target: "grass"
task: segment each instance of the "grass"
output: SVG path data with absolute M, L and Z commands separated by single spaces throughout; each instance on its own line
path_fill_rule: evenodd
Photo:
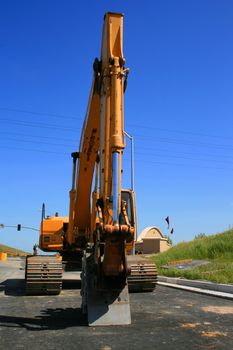
M 0 252 L 4 252 L 8 254 L 10 256 L 25 256 L 29 254 L 29 253 L 13 248 L 10 247 L 5 245 L 0 244 Z
M 166 252 L 158 254 L 152 257 L 153 261 L 158 265 L 159 274 L 172 277 L 183 277 L 189 279 L 197 279 L 206 280 L 219 283 L 233 283 L 233 229 L 222 233 L 201 238 L 195 239 L 193 241 L 180 243 L 170 249 Z M 210 263 L 188 270 L 179 270 L 175 268 L 163 269 L 161 266 L 173 261 L 185 260 L 183 259 L 204 260 Z

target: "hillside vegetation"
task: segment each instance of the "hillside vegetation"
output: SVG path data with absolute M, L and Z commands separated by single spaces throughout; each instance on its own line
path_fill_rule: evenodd
M 29 254 L 29 253 L 13 248 L 10 247 L 5 245 L 0 244 L 0 252 L 4 252 L 8 254 L 10 256 L 25 256 Z
M 182 277 L 190 279 L 198 279 L 207 280 L 219 283 L 233 283 L 233 229 L 225 232 L 218 234 L 195 239 L 193 241 L 180 243 L 170 249 L 169 251 L 155 255 L 152 259 L 156 262 L 160 274 L 173 277 Z M 193 268 L 189 270 L 181 270 L 174 268 L 165 269 L 161 267 L 174 261 L 185 260 L 185 259 L 202 260 L 209 261 L 209 264 Z

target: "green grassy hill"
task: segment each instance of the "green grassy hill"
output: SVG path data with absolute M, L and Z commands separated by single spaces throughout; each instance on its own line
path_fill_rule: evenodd
M 200 279 L 207 280 L 219 283 L 233 283 L 233 229 L 222 233 L 201 238 L 195 239 L 193 241 L 180 243 L 170 249 L 169 251 L 155 255 L 152 259 L 156 262 L 160 274 L 173 277 L 182 277 L 190 279 Z M 165 269 L 160 267 L 173 261 L 186 260 L 184 259 L 202 260 L 206 260 L 210 262 L 209 264 L 194 268 L 190 270 L 181 270 L 174 268 Z
M 4 252 L 8 254 L 10 256 L 25 256 L 29 254 L 29 253 L 13 248 L 10 247 L 5 245 L 0 244 L 0 252 Z

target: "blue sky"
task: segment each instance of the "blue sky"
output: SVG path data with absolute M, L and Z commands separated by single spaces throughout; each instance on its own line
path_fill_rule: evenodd
M 0 150 L 1 158 L 0 184 L 1 202 L 0 223 L 7 225 L 16 225 L 20 223 L 25 226 L 39 228 L 42 202 L 46 204 L 46 212 L 50 215 L 58 211 L 60 215 L 68 215 L 68 209 L 72 167 L 70 153 L 78 148 L 80 132 L 85 112 L 92 79 L 92 64 L 95 57 L 99 56 L 104 12 L 115 11 L 124 13 L 124 53 L 130 72 L 125 99 L 125 130 L 135 137 L 135 188 L 137 196 L 138 231 L 147 226 L 156 225 L 167 233 L 164 217 L 169 215 L 174 227 L 173 242 L 193 239 L 197 233 L 211 234 L 222 231 L 233 225 L 233 137 L 232 133 L 233 95 L 233 2 L 225 0 L 175 0 L 116 1 L 112 0 L 62 1 L 56 0 L 25 1 L 9 0 L 0 2 L 0 122 Z M 0 231 L 0 242 L 31 251 L 33 244 L 39 240 L 36 231 L 6 228 Z M 124 186 L 130 185 L 129 144 L 124 157 Z

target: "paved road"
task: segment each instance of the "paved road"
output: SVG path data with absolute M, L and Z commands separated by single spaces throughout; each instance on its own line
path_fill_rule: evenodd
M 130 295 L 131 303 L 132 322 L 131 326 L 99 327 L 88 327 L 80 309 L 81 301 L 79 286 L 72 290 L 68 284 L 59 296 L 29 297 L 24 295 L 23 264 L 20 259 L 16 261 L 0 262 L 0 339 L 1 349 L 62 349 L 108 350 L 113 349 L 141 350 L 150 349 L 168 350 L 217 349 L 233 349 L 233 305 L 232 301 L 168 288 L 159 286 L 154 293 L 139 293 Z

